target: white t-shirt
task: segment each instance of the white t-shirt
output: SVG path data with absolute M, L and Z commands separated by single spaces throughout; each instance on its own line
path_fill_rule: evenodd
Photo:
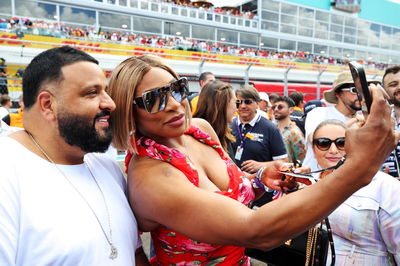
M 1 164 L 0 181 L 0 265 L 122 265 L 135 265 L 135 251 L 141 244 L 137 229 L 137 224 L 126 197 L 126 184 L 123 176 L 117 164 L 106 155 L 92 153 L 85 156 L 86 164 L 74 165 L 57 165 L 64 174 L 65 178 L 54 165 L 31 152 L 15 140 L 8 137 L 1 137 L 0 142 L 0 160 Z M 88 205 L 93 209 L 106 233 L 109 237 L 109 226 L 106 208 L 100 191 L 90 173 L 88 167 L 92 172 L 103 192 L 109 210 L 112 233 L 112 241 L 118 250 L 118 257 L 112 261 L 109 257 L 110 253 L 110 247 L 102 230 L 95 216 Z M 86 202 L 66 179 L 67 177 L 88 202 Z
M 6 116 L 10 113 L 9 112 L 7 108 L 0 106 L 0 120 L 1 120 Z
M 318 107 L 310 111 L 307 115 L 305 122 L 305 133 L 306 138 L 307 150 L 305 158 L 303 164 L 311 168 L 311 172 L 312 171 L 319 169 L 318 165 L 316 160 L 312 149 L 312 145 L 309 135 L 314 132 L 314 131 L 319 124 L 325 120 L 334 119 L 344 122 L 350 119 L 335 108 L 335 106 L 329 106 L 327 107 Z
M 255 110 L 257 111 L 257 114 L 267 119 L 268 120 L 269 120 L 268 115 L 266 112 L 259 109 Z

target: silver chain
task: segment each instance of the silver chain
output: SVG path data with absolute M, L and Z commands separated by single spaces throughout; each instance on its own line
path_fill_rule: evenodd
M 118 251 L 112 242 L 112 234 L 110 214 L 108 206 L 103 191 L 100 186 L 97 180 L 90 169 L 88 165 L 84 162 L 85 165 L 98 188 L 101 193 L 107 214 L 109 231 L 109 237 L 107 234 L 94 210 L 87 200 L 83 195 L 69 179 L 64 173 L 50 157 L 39 144 L 33 136 L 29 131 L 25 130 L 32 140 L 35 145 L 41 152 L 45 156 L 48 161 L 52 163 L 61 174 L 68 182 L 72 187 L 80 196 L 85 202 L 95 217 L 107 241 L 110 246 L 111 252 L 109 256 L 110 259 L 115 259 L 118 255 Z

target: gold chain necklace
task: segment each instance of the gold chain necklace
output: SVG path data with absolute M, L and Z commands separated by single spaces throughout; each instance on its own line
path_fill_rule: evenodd
M 112 233 L 109 209 L 103 192 L 97 180 L 88 166 L 84 161 L 84 163 L 96 185 L 101 193 L 106 210 L 107 214 L 109 231 L 109 237 L 107 234 L 94 210 L 91 206 L 87 200 L 83 195 L 69 179 L 64 173 L 50 157 L 39 144 L 33 136 L 29 131 L 25 130 L 35 145 L 41 152 L 45 156 L 48 161 L 52 163 L 61 174 L 68 182 L 72 187 L 80 196 L 85 202 L 95 217 L 107 241 L 110 246 L 111 252 L 109 256 L 110 259 L 115 259 L 118 255 L 118 250 L 114 245 L 112 241 Z
M 184 137 L 186 136 L 183 136 L 183 143 L 185 150 L 185 152 L 181 151 L 180 152 L 185 155 L 187 163 L 194 169 L 197 169 L 196 165 L 194 163 L 191 159 L 188 152 L 185 138 Z

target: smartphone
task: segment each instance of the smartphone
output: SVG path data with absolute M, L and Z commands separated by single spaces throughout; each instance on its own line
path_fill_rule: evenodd
M 353 79 L 360 103 L 363 114 L 369 114 L 372 102 L 372 99 L 368 85 L 364 69 L 363 68 L 360 64 L 354 61 L 353 61 L 349 63 L 349 66 Z

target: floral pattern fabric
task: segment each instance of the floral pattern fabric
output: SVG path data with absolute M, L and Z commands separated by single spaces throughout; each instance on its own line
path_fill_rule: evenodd
M 163 225 L 151 232 L 152 238 L 154 244 L 156 256 L 151 261 L 152 265 L 250 265 L 250 259 L 244 253 L 244 247 L 225 246 L 213 245 L 196 241 L 189 238 L 164 226 Z M 230 158 L 226 157 L 221 146 L 208 135 L 196 127 L 192 126 L 184 133 L 192 136 L 199 141 L 214 148 L 225 162 L 230 180 L 229 187 L 226 191 L 216 191 L 216 193 L 226 196 L 238 201 L 249 207 L 254 199 L 254 191 L 250 182 L 245 176 L 245 174 L 234 164 Z M 184 173 L 188 180 L 194 185 L 198 187 L 199 183 L 198 171 L 191 167 L 185 155 L 177 150 L 157 143 L 153 140 L 146 137 L 142 137 L 136 140 L 137 146 L 138 156 L 141 156 L 163 161 L 169 163 Z M 126 164 L 128 165 L 133 154 L 128 154 Z
M 296 160 L 302 163 L 304 159 L 306 154 L 306 145 L 304 135 L 294 122 L 292 122 L 282 130 L 281 133 L 283 140 L 287 153 L 289 162 L 293 162 Z

